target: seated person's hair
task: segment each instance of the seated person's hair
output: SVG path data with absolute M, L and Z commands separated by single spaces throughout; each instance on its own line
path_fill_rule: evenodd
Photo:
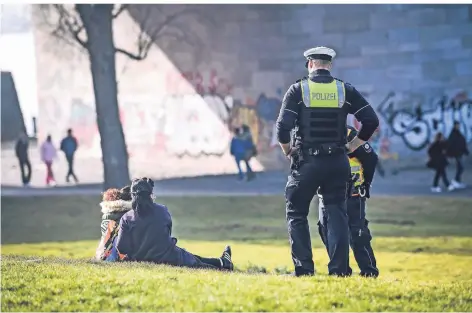
M 136 186 L 139 184 L 137 183 L 141 181 L 141 183 L 143 182 L 147 183 L 150 186 L 151 190 L 151 194 L 154 187 L 154 181 L 152 179 L 145 177 L 140 177 L 142 178 L 137 178 L 132 181 L 132 185 L 134 184 Z M 134 189 L 137 189 L 133 192 L 137 192 L 137 190 L 138 190 L 142 191 L 141 188 Z
M 120 194 L 120 199 L 126 201 L 130 201 L 132 200 L 131 195 L 131 186 L 129 185 L 124 187 L 120 190 L 121 196 Z
M 121 198 L 121 191 L 115 188 L 109 188 L 109 189 L 102 193 L 102 201 L 113 201 L 120 200 Z
M 154 181 L 151 179 L 146 177 L 142 177 L 144 178 L 140 178 L 146 181 L 151 187 L 152 188 L 154 188 Z
M 154 206 L 153 201 L 151 197 L 153 190 L 154 183 L 150 178 L 142 177 L 144 178 L 134 179 L 131 186 L 132 198 L 132 208 L 136 213 L 138 215 L 143 216 L 150 212 Z

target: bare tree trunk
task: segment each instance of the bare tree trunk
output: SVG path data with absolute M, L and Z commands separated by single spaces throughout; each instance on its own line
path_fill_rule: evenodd
M 122 125 L 119 118 L 118 95 L 116 78 L 115 47 L 113 37 L 113 30 L 112 26 L 113 18 L 112 13 L 114 4 L 77 4 L 76 8 L 80 16 L 87 34 L 88 40 L 88 50 L 92 75 L 97 117 L 97 123 L 101 139 L 102 158 L 104 169 L 104 188 L 117 187 L 123 187 L 130 182 L 128 163 L 128 157 Z

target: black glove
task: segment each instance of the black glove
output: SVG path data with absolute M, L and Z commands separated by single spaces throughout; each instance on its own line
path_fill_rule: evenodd
M 361 186 L 361 187 L 364 191 L 365 192 L 365 196 L 366 198 L 370 198 L 370 183 L 368 183 L 364 182 Z

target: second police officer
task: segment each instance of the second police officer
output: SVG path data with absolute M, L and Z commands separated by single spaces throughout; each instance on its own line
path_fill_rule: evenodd
M 313 275 L 315 271 L 313 260 L 309 227 L 307 218 L 310 204 L 318 188 L 322 188 L 326 214 L 329 221 L 327 228 L 329 262 L 328 269 L 330 275 L 343 276 L 349 275 L 349 231 L 346 206 L 347 190 L 350 179 L 350 169 L 347 153 L 355 150 L 369 139 L 379 124 L 378 117 L 371 106 L 353 86 L 331 76 L 331 63 L 336 54 L 334 50 L 326 47 L 315 47 L 304 52 L 309 75 L 290 86 L 283 99 L 277 123 L 277 138 L 285 155 L 292 160 L 291 172 L 285 190 L 287 223 L 292 255 L 296 276 Z M 346 120 L 348 114 L 352 114 L 363 124 L 357 135 L 352 141 L 347 142 Z M 295 129 L 293 145 L 291 143 L 290 132 Z
M 350 235 L 350 244 L 356 261 L 361 271 L 359 275 L 367 277 L 376 277 L 380 274 L 376 266 L 376 259 L 371 244 L 372 237 L 368 226 L 369 222 L 366 218 L 366 198 L 370 198 L 370 188 L 378 161 L 378 157 L 371 145 L 367 142 L 353 152 L 348 155 L 351 169 L 351 175 L 356 177 L 353 183 L 351 195 L 347 200 L 347 212 Z M 321 189 L 319 201 L 319 220 L 318 225 L 321 238 L 326 247 L 328 247 L 327 234 L 327 221 L 325 209 L 323 203 L 323 193 Z M 348 141 L 352 139 L 357 135 L 357 131 L 354 127 L 348 126 Z M 349 274 L 353 271 L 349 268 Z

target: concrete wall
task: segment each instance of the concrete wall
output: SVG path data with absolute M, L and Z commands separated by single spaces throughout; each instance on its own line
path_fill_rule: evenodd
M 21 123 L 23 128 L 26 127 L 27 135 L 34 136 L 34 130 L 33 119 L 38 116 L 38 99 L 36 77 L 35 48 L 34 43 L 33 28 L 31 22 L 31 6 L 27 4 L 1 4 L 0 22 L 1 20 L 0 52 L 1 56 L 0 61 L 0 67 L 3 72 L 10 72 L 15 85 L 15 96 L 20 106 L 24 120 Z M 7 121 L 11 126 L 12 121 Z M 15 138 L 20 135 L 16 133 Z
M 1 143 L 17 140 L 20 134 L 26 132 L 26 130 L 22 112 L 18 99 L 16 87 L 11 73 L 2 71 L 0 80 L 1 88 Z
M 181 174 L 233 171 L 234 166 L 227 152 L 229 138 L 228 125 L 249 124 L 262 154 L 255 161 L 256 168 L 286 167 L 286 163 L 275 146 L 273 132 L 282 97 L 289 85 L 305 74 L 303 51 L 318 44 L 333 47 L 339 53 L 334 65 L 333 74 L 357 87 L 376 109 L 382 121 L 380 132 L 373 139 L 385 157 L 396 156 L 405 159 L 424 156 L 424 149 L 436 131 L 449 132 L 453 119 L 461 120 L 468 141 L 472 140 L 472 39 L 472 5 L 391 5 L 204 5 L 185 6 L 173 5 L 135 5 L 115 22 L 115 38 L 117 45 L 132 49 L 138 32 L 137 22 L 145 26 L 149 33 L 167 17 L 183 9 L 191 9 L 190 13 L 177 18 L 166 30 L 166 35 L 157 39 L 147 59 L 141 62 L 131 61 L 120 55 L 117 59 L 120 104 L 127 141 L 133 158 L 151 162 L 149 156 L 156 156 L 156 164 L 166 161 L 166 167 L 152 166 L 154 171 Z M 39 131 L 59 137 L 71 125 L 80 135 L 84 154 L 99 156 L 99 141 L 96 130 L 90 74 L 86 57 L 76 49 L 62 45 L 50 37 L 37 18 L 36 32 L 40 113 Z

